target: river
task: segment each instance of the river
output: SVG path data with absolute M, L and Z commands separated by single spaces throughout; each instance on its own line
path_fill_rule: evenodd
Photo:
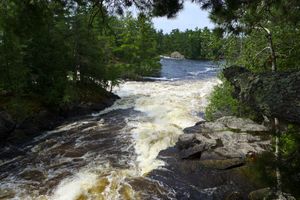
M 174 145 L 185 127 L 192 126 L 197 122 L 203 120 L 203 113 L 208 102 L 207 98 L 215 85 L 220 82 L 216 76 L 218 68 L 214 63 L 207 61 L 161 59 L 162 69 L 160 78 L 146 77 L 150 81 L 141 82 L 129 81 L 121 84 L 113 91 L 122 98 L 117 100 L 114 105 L 100 112 L 78 118 L 52 130 L 42 134 L 31 142 L 18 149 L 19 155 L 13 159 L 3 160 L 0 164 L 0 191 L 8 193 L 4 199 L 72 200 L 99 199 L 115 200 L 120 199 L 176 199 L 176 190 L 170 186 L 166 186 L 164 183 L 147 176 L 154 169 L 164 170 L 164 162 L 156 158 L 160 151 Z M 6 151 L 10 151 L 9 146 Z

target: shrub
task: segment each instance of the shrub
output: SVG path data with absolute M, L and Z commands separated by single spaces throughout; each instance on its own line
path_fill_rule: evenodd
M 238 101 L 237 99 L 233 97 L 233 88 L 230 83 L 222 78 L 221 76 L 221 79 L 223 79 L 223 83 L 221 85 L 217 85 L 211 95 L 209 99 L 210 102 L 208 106 L 206 107 L 205 114 L 206 119 L 210 121 L 217 119 L 223 116 L 231 116 L 244 117 L 249 118 L 254 120 L 258 120 L 261 118 L 260 117 L 257 113 L 247 106 Z
M 238 110 L 239 104 L 237 100 L 232 97 L 233 88 L 232 87 L 229 82 L 225 81 L 220 85 L 217 85 L 209 98 L 210 102 L 205 111 L 205 115 L 207 120 L 213 120 L 223 116 L 230 115 L 238 115 Z

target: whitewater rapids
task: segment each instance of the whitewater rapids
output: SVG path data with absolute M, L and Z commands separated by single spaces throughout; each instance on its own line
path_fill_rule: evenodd
M 198 121 L 202 120 L 199 112 L 203 112 L 207 103 L 207 98 L 212 89 L 219 81 L 215 78 L 209 80 L 166 82 L 127 82 L 123 84 L 114 92 L 122 98 L 113 106 L 100 113 L 101 114 L 117 109 L 122 109 L 131 108 L 142 113 L 132 119 L 128 119 L 127 128 L 131 129 L 132 140 L 136 155 L 136 159 L 131 161 L 132 166 L 130 169 L 120 170 L 112 169 L 103 166 L 98 169 L 100 172 L 102 167 L 109 174 L 105 176 L 110 183 L 100 196 L 104 199 L 120 199 L 124 198 L 124 193 L 122 196 L 122 187 L 127 186 L 127 191 L 129 199 L 134 199 L 138 197 L 127 179 L 131 179 L 144 176 L 152 170 L 164 165 L 162 161 L 155 159 L 160 151 L 175 144 L 179 135 L 183 133 L 183 128 L 194 125 Z M 54 192 L 50 199 L 57 200 L 73 200 L 86 193 L 87 200 L 91 195 L 87 191 L 91 188 L 93 188 L 102 177 L 94 173 L 89 173 L 90 169 L 86 169 L 73 177 L 61 183 Z M 65 191 L 73 191 L 66 195 Z
M 7 164 L 0 186 L 0 190 L 12 190 L 15 195 L 10 199 L 65 200 L 88 200 L 101 199 L 105 200 L 138 199 L 172 199 L 175 195 L 176 191 L 166 187 L 157 181 L 152 180 L 146 175 L 154 169 L 163 168 L 164 162 L 156 158 L 160 151 L 174 145 L 185 127 L 193 126 L 197 122 L 202 120 L 203 113 L 208 103 L 208 97 L 214 87 L 221 82 L 214 76 L 190 80 L 185 79 L 143 82 L 128 81 L 121 84 L 112 91 L 121 97 L 114 105 L 98 113 L 94 113 L 77 121 L 66 124 L 35 139 L 35 142 L 22 149 L 28 153 L 24 156 L 17 157 L 15 161 L 5 161 L 9 163 L 20 163 L 19 170 L 9 170 L 18 164 Z M 42 179 L 35 176 L 37 172 L 42 175 Z

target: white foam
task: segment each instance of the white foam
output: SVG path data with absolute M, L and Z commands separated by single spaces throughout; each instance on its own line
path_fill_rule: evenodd
M 214 78 L 210 80 L 185 81 L 169 82 L 127 82 L 121 86 L 116 92 L 121 96 L 133 95 L 136 97 L 134 107 L 134 109 L 145 114 L 127 125 L 134 127 L 132 132 L 134 138 L 136 154 L 138 155 L 137 160 L 138 169 L 142 175 L 164 164 L 162 161 L 156 160 L 158 153 L 162 150 L 175 144 L 179 135 L 182 134 L 182 129 L 186 127 L 194 125 L 197 121 L 201 120 L 195 111 L 203 111 L 207 103 L 206 97 L 217 83 L 218 85 L 218 79 Z
M 142 77 L 145 79 L 157 81 L 172 81 L 179 80 L 179 78 L 174 78 L 160 77 Z
M 72 177 L 73 178 L 63 180 L 58 186 L 54 194 L 50 199 L 57 200 L 73 200 L 77 198 L 88 189 L 95 185 L 97 180 L 97 175 L 89 172 L 81 172 Z
M 209 80 L 179 81 L 169 82 L 125 82 L 113 91 L 121 97 L 112 107 L 94 115 L 100 115 L 114 110 L 131 108 L 143 113 L 127 119 L 127 126 L 125 129 L 130 131 L 133 138 L 133 144 L 137 158 L 129 169 L 117 169 L 110 166 L 88 166 L 73 176 L 62 181 L 54 191 L 50 199 L 53 200 L 73 200 L 77 198 L 82 194 L 89 195 L 87 191 L 94 186 L 101 177 L 106 177 L 111 184 L 100 194 L 107 199 L 121 199 L 119 192 L 123 185 L 131 185 L 127 182 L 130 178 L 142 176 L 154 169 L 164 165 L 163 161 L 157 160 L 157 156 L 160 151 L 169 147 L 175 144 L 179 135 L 183 133 L 182 129 L 188 126 L 194 125 L 197 121 L 201 120 L 196 111 L 203 111 L 207 103 L 207 97 L 215 85 L 220 81 L 214 77 Z M 72 124 L 62 129 L 68 129 L 76 126 L 79 124 Z M 98 155 L 104 157 L 106 155 Z
M 192 72 L 188 72 L 187 74 L 194 76 L 199 76 L 200 74 L 204 74 L 210 71 L 212 71 L 217 70 L 215 68 L 207 67 L 206 66 L 205 70 Z

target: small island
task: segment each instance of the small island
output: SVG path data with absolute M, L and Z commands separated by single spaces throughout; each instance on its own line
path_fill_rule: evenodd
M 176 59 L 185 59 L 185 56 L 180 53 L 181 52 L 175 51 L 171 53 L 170 56 L 171 58 Z

